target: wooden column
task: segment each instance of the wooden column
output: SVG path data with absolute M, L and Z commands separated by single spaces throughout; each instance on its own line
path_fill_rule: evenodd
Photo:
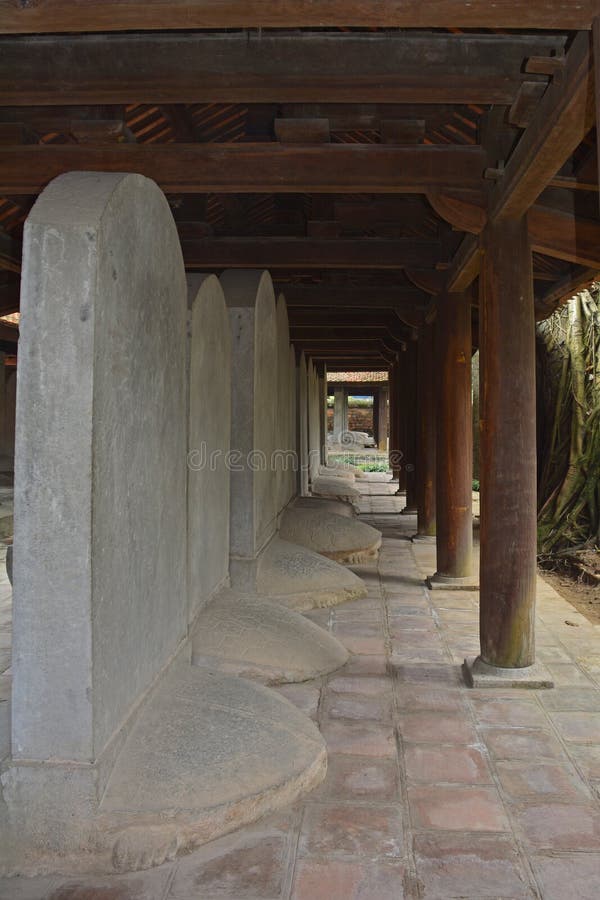
M 381 385 L 378 390 L 377 402 L 378 414 L 378 446 L 379 450 L 385 452 L 387 448 L 389 415 L 388 406 L 389 389 L 388 385 Z
M 439 297 L 436 327 L 436 355 L 437 359 L 436 388 L 437 433 L 436 442 L 436 519 L 437 570 L 435 581 L 471 579 L 473 575 L 472 498 L 472 422 L 471 399 L 471 307 L 469 293 L 449 293 Z
M 403 412 L 404 432 L 404 464 L 406 475 L 406 506 L 402 513 L 407 514 L 417 514 L 417 491 L 416 468 L 417 440 L 417 341 L 412 341 L 407 344 L 407 348 L 404 354 L 403 396 L 404 404 Z
M 389 378 L 390 427 L 390 442 L 389 451 L 390 463 L 393 473 L 393 478 L 398 480 L 400 486 L 404 471 L 400 454 L 400 399 L 399 384 L 400 380 L 399 363 L 397 359 L 390 367 Z
M 435 327 L 433 323 L 422 327 L 419 338 L 418 353 L 417 410 L 418 419 L 417 426 L 416 484 L 417 490 L 417 538 L 434 538 L 436 533 L 436 402 L 435 379 Z
M 536 435 L 535 334 L 532 259 L 526 222 L 524 218 L 517 222 L 506 221 L 488 226 L 483 239 L 484 255 L 481 279 L 480 330 L 480 380 L 481 428 L 480 441 L 481 519 L 480 605 L 481 657 L 485 663 L 502 668 L 520 668 L 534 664 L 534 626 L 536 571 Z

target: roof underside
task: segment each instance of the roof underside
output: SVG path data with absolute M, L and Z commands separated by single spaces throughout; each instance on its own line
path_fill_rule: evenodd
M 311 352 L 314 328 L 340 357 L 343 352 L 373 366 L 372 354 L 336 336 L 341 325 L 356 327 L 361 338 L 367 325 L 389 333 L 375 354 L 385 368 L 400 341 L 412 338 L 438 293 L 474 285 L 477 272 L 465 275 L 486 216 L 522 201 L 530 213 L 537 315 L 543 317 L 600 271 L 600 233 L 594 117 L 586 105 L 566 145 L 560 131 L 581 100 L 583 79 L 593 77 L 588 32 L 575 32 L 584 13 L 558 3 L 545 3 L 547 22 L 564 30 L 355 28 L 114 32 L 99 32 L 88 12 L 101 6 L 87 3 L 90 34 L 0 36 L 0 314 L 17 310 L 22 226 L 39 190 L 59 171 L 76 168 L 141 170 L 162 180 L 179 230 L 187 268 L 218 272 L 232 265 L 268 267 L 289 301 L 293 342 Z M 541 177 L 526 152 L 537 142 L 557 151 Z M 230 178 L 211 176 L 221 149 Z M 22 20 L 9 3 L 5 33 Z M 38 21 L 38 31 L 50 31 L 39 9 L 26 22 Z M 151 17 L 161 4 L 149 3 L 146 14 Z M 549 125 L 544 104 L 557 116 Z M 473 313 L 477 320 L 477 291 L 473 290 Z M 60 25 L 62 1 L 54 4 Z M 75 4 L 75 19 L 85 5 Z

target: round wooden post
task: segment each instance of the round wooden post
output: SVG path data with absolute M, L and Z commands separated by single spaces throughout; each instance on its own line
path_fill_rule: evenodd
M 436 444 L 435 367 L 434 324 L 423 326 L 420 333 L 418 348 L 417 415 L 418 415 L 417 428 L 416 485 L 417 497 L 417 533 L 414 538 L 435 540 L 436 530 Z
M 484 663 L 501 668 L 519 668 L 533 665 L 535 660 L 534 633 L 537 533 L 536 528 L 536 435 L 535 332 L 532 261 L 526 219 L 516 222 L 504 222 L 489 226 L 484 236 L 484 255 L 481 279 L 480 330 L 480 392 L 481 414 L 480 456 L 481 506 L 480 613 L 481 657 Z
M 469 293 L 443 294 L 439 299 L 436 327 L 437 384 L 436 491 L 436 519 L 437 571 L 433 579 L 437 582 L 452 582 L 459 579 L 469 580 L 473 578 L 472 491 L 471 329 L 471 306 Z
M 403 489 L 404 471 L 403 459 L 400 455 L 401 451 L 400 416 L 401 412 L 400 375 L 400 365 L 398 360 L 390 367 L 389 382 L 390 426 L 390 462 L 393 473 L 393 478 L 399 481 L 399 490 Z
M 412 341 L 407 344 L 407 350 L 403 355 L 404 364 L 403 371 L 403 395 L 404 445 L 402 449 L 404 453 L 404 468 L 406 475 L 406 506 L 402 513 L 407 514 L 417 514 L 417 491 L 416 468 L 417 440 L 417 343 Z

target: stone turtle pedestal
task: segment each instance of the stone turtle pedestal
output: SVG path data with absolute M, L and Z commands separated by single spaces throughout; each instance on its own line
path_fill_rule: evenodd
M 345 664 L 349 657 L 348 652 L 337 639 L 302 615 L 283 606 L 255 598 L 242 598 L 231 591 L 224 591 L 202 610 L 195 625 L 192 640 L 192 662 L 196 665 L 224 673 L 234 674 L 269 684 L 301 682 L 328 674 Z
M 356 564 L 376 559 L 382 540 L 382 533 L 371 526 L 354 518 L 350 518 L 323 510 L 298 507 L 292 505 L 283 512 L 279 532 L 281 539 L 302 545 L 342 564 Z

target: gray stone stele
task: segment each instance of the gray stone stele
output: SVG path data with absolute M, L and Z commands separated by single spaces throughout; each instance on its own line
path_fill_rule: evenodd
M 319 509 L 293 506 L 284 511 L 281 520 L 279 534 L 282 539 L 307 547 L 340 563 L 355 564 L 376 558 L 382 541 L 382 533 L 369 525 L 356 519 Z
M 266 272 L 243 270 L 228 270 L 220 277 L 229 313 L 232 342 L 232 380 L 231 449 L 239 461 L 231 469 L 230 537 L 231 573 L 232 585 L 238 584 L 238 570 L 250 566 L 277 530 L 278 499 L 272 464 L 273 453 L 276 448 L 276 417 L 278 406 L 277 381 L 277 331 L 275 299 L 270 275 Z M 246 586 L 247 578 L 242 574 L 239 580 Z
M 192 663 L 214 670 L 242 676 L 270 684 L 301 682 L 330 673 L 346 663 L 348 659 L 348 653 L 341 643 L 326 631 L 298 613 L 273 603 L 250 597 L 242 599 L 231 591 L 224 591 L 200 612 L 192 639 Z
M 286 506 L 295 492 L 295 483 L 294 469 L 295 463 L 294 442 L 292 436 L 292 418 L 293 410 L 290 381 L 291 377 L 290 361 L 289 319 L 284 295 L 280 293 L 277 298 L 276 307 L 277 347 L 277 411 L 275 422 L 274 469 L 278 513 Z
M 309 486 L 309 457 L 308 434 L 308 391 L 306 359 L 303 351 L 299 358 L 296 375 L 297 395 L 297 434 L 298 468 L 297 491 L 300 496 L 308 495 Z
M 220 283 L 214 275 L 191 274 L 187 276 L 191 313 L 189 389 L 188 514 L 188 578 L 190 598 L 189 617 L 190 623 L 199 609 L 229 580 L 230 478 L 227 455 L 230 448 L 231 416 L 231 338 L 228 312 Z
M 12 750 L 14 759 L 74 761 L 85 764 L 97 760 L 186 633 L 186 437 L 185 374 L 187 295 L 181 249 L 169 205 L 155 183 L 138 175 L 71 173 L 55 179 L 38 198 L 26 222 L 23 248 L 15 486 L 14 596 Z

